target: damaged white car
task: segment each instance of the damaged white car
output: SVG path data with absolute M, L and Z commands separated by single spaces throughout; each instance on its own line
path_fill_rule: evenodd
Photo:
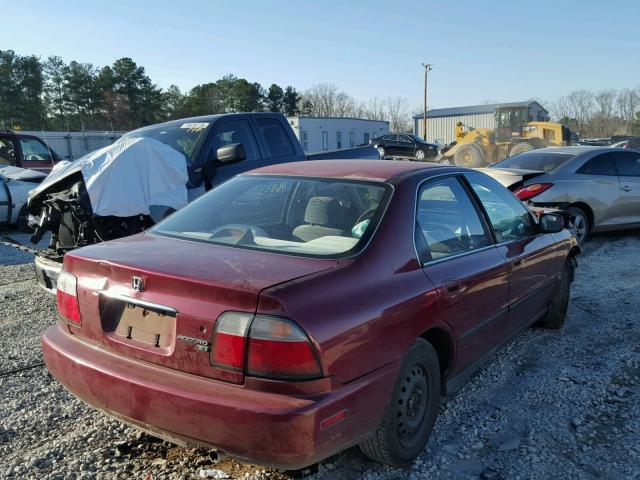
M 46 174 L 32 170 L 12 166 L 0 167 L 0 225 L 11 225 L 16 224 L 22 231 L 28 231 L 28 225 L 26 211 L 26 205 L 29 192 L 37 186 L 46 176 Z

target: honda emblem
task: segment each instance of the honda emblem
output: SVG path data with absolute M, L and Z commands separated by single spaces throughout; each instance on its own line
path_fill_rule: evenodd
M 133 277 L 132 280 L 132 289 L 137 292 L 143 292 L 144 290 L 144 282 L 143 278 L 139 277 Z

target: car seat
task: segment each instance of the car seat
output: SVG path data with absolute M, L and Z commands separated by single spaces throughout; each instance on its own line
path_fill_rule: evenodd
M 292 235 L 296 238 L 306 242 L 325 236 L 350 236 L 343 228 L 337 228 L 342 222 L 344 214 L 338 200 L 331 197 L 311 197 L 306 208 L 304 218 L 305 224 L 298 226 L 293 230 Z

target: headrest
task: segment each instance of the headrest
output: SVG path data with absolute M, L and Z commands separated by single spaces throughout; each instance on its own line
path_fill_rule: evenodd
M 331 197 L 311 197 L 307 205 L 304 218 L 305 222 L 310 224 L 326 226 L 336 222 L 339 206 L 337 200 Z

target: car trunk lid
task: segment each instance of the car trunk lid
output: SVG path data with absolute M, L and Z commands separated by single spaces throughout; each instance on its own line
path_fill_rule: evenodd
M 477 170 L 490 176 L 510 190 L 513 191 L 523 185 L 526 180 L 545 174 L 545 171 L 518 169 L 496 168 L 477 168 Z
M 227 374 L 211 366 L 209 354 L 216 320 L 224 311 L 256 312 L 259 294 L 263 289 L 336 266 L 336 260 L 297 257 L 173 239 L 147 234 L 138 235 L 77 250 L 65 255 L 65 270 L 76 276 L 81 318 L 81 326 L 69 326 L 70 331 L 84 340 L 115 352 L 186 372 L 216 378 L 228 378 Z

